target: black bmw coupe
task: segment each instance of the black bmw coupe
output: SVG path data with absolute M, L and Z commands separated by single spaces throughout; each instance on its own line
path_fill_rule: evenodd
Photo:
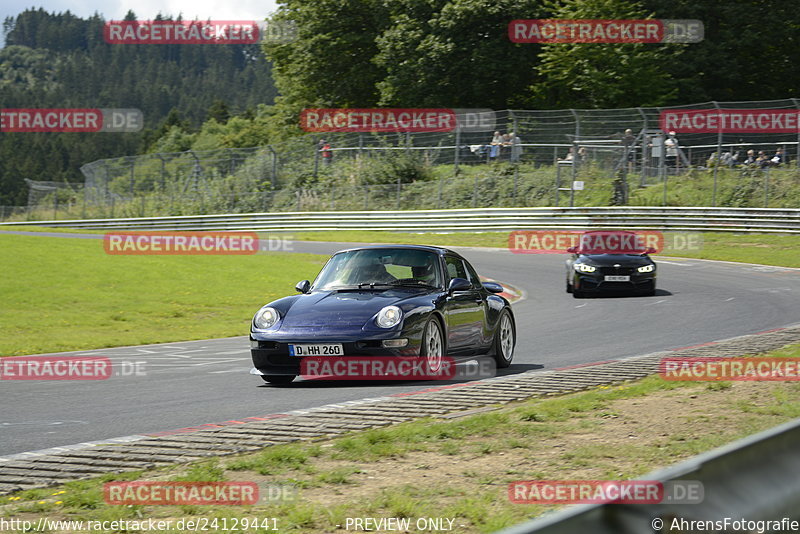
M 656 251 L 652 248 L 638 246 L 635 232 L 615 231 L 584 232 L 578 246 L 571 247 L 567 250 L 571 255 L 566 261 L 566 291 L 578 299 L 589 294 L 598 294 L 602 292 L 624 292 L 650 296 L 656 293 L 656 263 L 648 256 Z M 633 244 L 626 246 L 618 246 L 624 240 Z

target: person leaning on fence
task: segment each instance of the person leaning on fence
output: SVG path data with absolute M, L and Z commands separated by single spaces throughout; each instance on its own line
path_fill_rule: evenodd
M 770 162 L 772 166 L 779 166 L 784 163 L 784 156 L 782 147 L 778 147 L 774 155 L 771 159 Z
M 326 140 L 320 140 L 319 144 L 319 148 L 320 154 L 323 160 L 326 165 L 332 163 L 333 154 L 331 146 Z
M 500 153 L 500 149 L 504 142 L 504 137 L 499 131 L 495 131 L 489 148 L 489 159 L 493 161 L 499 157 Z

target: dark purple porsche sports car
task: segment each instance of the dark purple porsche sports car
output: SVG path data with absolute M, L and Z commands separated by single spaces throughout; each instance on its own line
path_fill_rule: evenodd
M 262 307 L 253 318 L 250 337 L 254 373 L 273 384 L 288 384 L 300 373 L 301 359 L 309 357 L 396 357 L 419 358 L 431 369 L 438 369 L 444 357 L 467 359 L 483 354 L 493 355 L 497 367 L 508 367 L 512 361 L 516 337 L 514 316 L 509 301 L 497 294 L 504 290 L 499 284 L 481 281 L 473 268 L 462 256 L 446 248 L 410 245 L 388 245 L 357 248 L 340 251 L 332 256 L 312 283 L 305 279 L 295 286 L 299 294 L 279 299 Z

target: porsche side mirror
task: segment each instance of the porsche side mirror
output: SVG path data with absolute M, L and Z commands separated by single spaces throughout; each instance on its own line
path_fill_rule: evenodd
M 500 284 L 493 282 L 483 282 L 483 287 L 488 291 L 492 293 L 501 293 L 505 290 L 503 288 Z
M 299 292 L 304 294 L 309 292 L 310 284 L 309 280 L 302 280 L 296 284 L 295 289 Z
M 470 290 L 472 286 L 470 282 L 463 278 L 453 278 L 449 283 L 448 288 L 448 292 L 451 294 L 458 291 L 465 291 Z
M 650 247 L 645 250 L 644 254 L 653 254 L 657 252 L 656 248 Z
M 578 247 L 576 246 L 572 246 L 568 248 L 567 247 L 567 252 L 570 253 L 577 253 L 578 249 Z

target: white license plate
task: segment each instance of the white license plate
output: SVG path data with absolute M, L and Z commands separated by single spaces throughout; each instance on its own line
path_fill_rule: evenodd
M 342 344 L 289 344 L 289 354 L 292 356 L 343 356 L 343 348 Z
M 630 281 L 630 276 L 628 275 L 606 275 L 604 278 L 605 281 L 612 282 L 626 282 Z

